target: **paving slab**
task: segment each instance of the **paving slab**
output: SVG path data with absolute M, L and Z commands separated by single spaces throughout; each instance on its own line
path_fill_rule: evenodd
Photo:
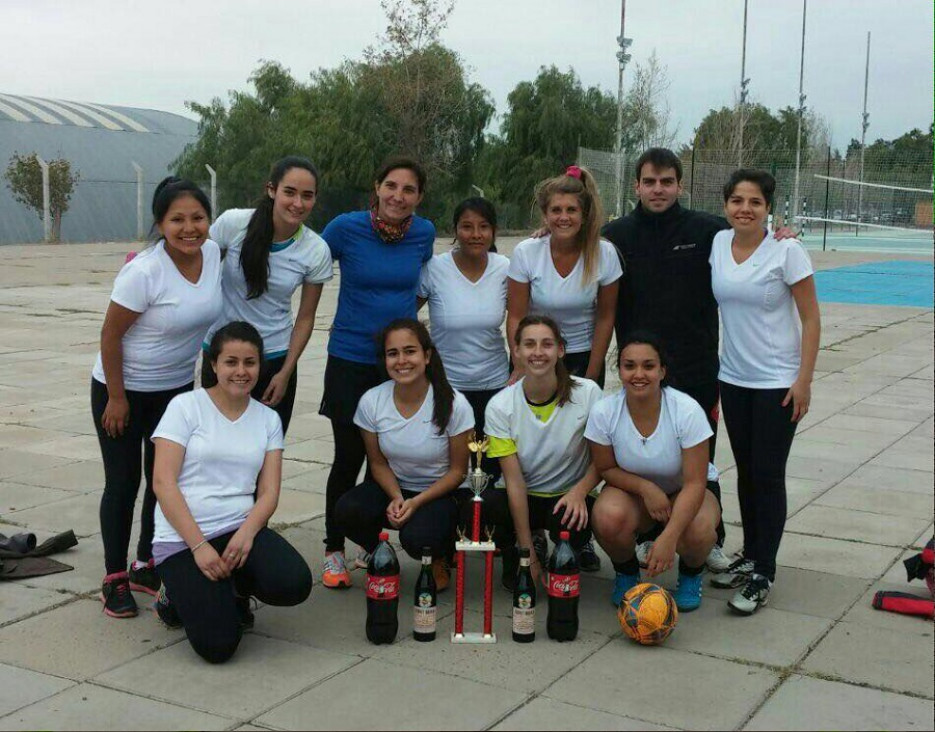
M 596 730 L 669 730 L 673 728 L 647 722 L 637 718 L 621 716 L 541 697 L 533 699 L 490 729 L 497 730 L 524 732 L 531 730 L 553 730 L 560 732 L 577 729 Z
M 0 660 L 17 666 L 81 681 L 94 677 L 109 669 L 181 640 L 179 634 L 169 631 L 159 623 L 151 612 L 143 612 L 138 618 L 115 620 L 104 615 L 99 600 L 80 600 L 26 619 L 0 629 Z
M 665 647 L 642 647 L 622 638 L 611 642 L 550 687 L 542 696 L 623 716 L 632 715 L 649 722 L 687 729 L 734 729 L 753 712 L 779 677 L 766 669 L 688 653 Z M 673 692 L 660 696 L 660 684 Z M 651 674 L 637 671 L 644 668 L 653 670 Z
M 334 457 L 334 444 L 328 441 L 315 439 L 309 439 L 288 446 L 285 454 L 289 459 L 309 463 L 316 463 L 330 465 Z
M 823 639 L 800 666 L 804 671 L 854 683 L 900 692 L 910 692 L 931 699 L 935 694 L 935 669 L 933 665 L 933 631 L 929 622 L 926 634 L 910 633 L 853 622 L 841 622 Z
M 12 517 L 8 515 L 16 511 L 54 502 L 66 498 L 74 496 L 73 492 L 9 482 L 0 482 L 0 516 Z
M 81 435 L 73 435 L 59 432 L 60 437 L 48 441 L 25 445 L 21 445 L 19 449 L 30 453 L 53 456 L 75 460 L 92 460 L 100 458 L 100 447 L 96 435 L 85 434 Z
M 38 577 L 28 578 L 18 581 L 26 586 L 78 594 L 94 593 L 95 598 L 100 589 L 105 570 L 103 546 L 100 534 L 80 538 L 77 545 L 52 557 L 56 560 L 72 566 L 74 570 Z M 145 594 L 134 594 L 141 607 L 147 602 Z M 134 529 L 131 547 L 135 547 L 139 524 Z M 39 541 L 52 535 L 48 532 L 39 534 Z
M 0 730 L 44 729 L 93 730 L 192 730 L 221 730 L 231 727 L 233 720 L 89 684 L 81 684 L 0 718 Z
M 0 718 L 15 711 L 47 697 L 52 696 L 71 686 L 76 682 L 11 666 L 4 664 L 0 664 Z
M 931 514 L 913 517 L 909 516 L 890 515 L 886 516 L 871 512 L 819 505 L 811 505 L 804 508 L 786 523 L 786 532 L 823 536 L 867 543 L 901 547 L 909 544 L 927 524 Z
M 831 681 L 794 675 L 788 679 L 743 728 L 745 730 L 868 730 L 894 729 L 903 730 L 933 730 L 933 707 L 931 701 Z
M 32 531 L 58 533 L 71 529 L 79 538 L 87 537 L 100 532 L 100 493 L 73 494 L 66 498 L 51 504 L 42 505 L 8 514 L 4 518 L 26 527 Z M 138 522 L 142 499 L 138 497 L 134 522 Z
M 864 416 L 853 414 L 841 414 L 830 417 L 821 424 L 829 428 L 862 431 L 899 437 L 908 433 L 918 425 L 919 421 L 904 419 L 893 419 Z
M 136 690 L 151 698 L 222 716 L 249 719 L 273 707 L 318 682 L 340 672 L 358 662 L 359 658 L 247 633 L 234 657 L 224 664 L 207 664 L 194 652 L 181 631 L 176 631 L 182 642 L 110 670 L 94 678 L 95 683 L 130 692 Z
M 868 463 L 862 466 L 840 483 L 847 485 L 861 485 L 873 488 L 919 493 L 931 498 L 933 491 L 933 473 Z
M 786 469 L 788 477 L 825 481 L 830 484 L 835 484 L 854 472 L 864 460 L 856 459 L 849 461 L 840 461 L 833 459 L 834 451 L 830 450 L 827 458 L 815 457 L 801 457 L 794 455 L 790 455 Z
M 479 730 L 488 728 L 526 700 L 524 693 L 477 682 L 438 672 L 389 664 L 370 658 L 309 690 L 259 717 L 256 722 L 282 729 L 350 730 L 369 729 Z M 378 695 L 365 704 L 361 702 L 361 694 L 368 689 L 379 690 Z
M 16 621 L 63 604 L 75 601 L 75 595 L 44 589 L 33 588 L 24 584 L 19 580 L 14 581 L 5 581 L 0 584 L 0 627 L 8 625 Z
M 51 467 L 66 465 L 76 461 L 72 459 L 48 455 L 38 459 L 35 454 L 17 449 L 9 448 L 0 450 L 0 480 L 15 482 L 24 482 L 20 477 L 35 470 L 38 466 Z
M 104 486 L 104 475 L 102 463 L 100 459 L 73 462 L 58 466 L 50 466 L 48 462 L 44 457 L 40 462 L 33 458 L 33 463 L 39 463 L 34 470 L 18 475 L 15 480 L 20 483 L 78 492 L 102 491 Z
M 283 487 L 280 492 L 279 502 L 275 513 L 269 522 L 273 525 L 292 524 L 302 523 L 324 515 L 325 511 L 325 497 L 323 493 L 295 490 Z
M 933 494 L 916 493 L 894 490 L 884 486 L 871 487 L 845 480 L 815 499 L 814 505 L 828 506 L 869 512 L 889 517 L 899 516 L 913 518 L 933 513 Z
M 882 574 L 899 552 L 897 548 L 799 534 L 785 536 L 780 548 L 776 562 L 780 565 L 847 576 L 874 579 Z

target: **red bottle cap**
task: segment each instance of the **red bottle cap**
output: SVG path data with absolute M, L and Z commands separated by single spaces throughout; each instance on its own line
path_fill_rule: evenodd
M 567 531 L 561 531 L 560 534 L 560 539 L 564 541 L 568 541 L 570 538 L 570 533 Z
M 389 536 L 388 532 L 384 531 L 379 534 L 379 540 L 382 541 L 387 541 L 389 540 Z M 567 535 L 567 532 L 563 532 L 566 533 Z

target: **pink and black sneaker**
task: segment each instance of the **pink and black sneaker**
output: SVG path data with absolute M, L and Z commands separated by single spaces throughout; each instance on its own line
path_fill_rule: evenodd
M 124 618 L 135 617 L 138 613 L 137 605 L 131 593 L 129 580 L 127 572 L 117 572 L 104 577 L 100 598 L 104 605 L 103 612 L 112 618 Z
M 134 560 L 128 572 L 129 582 L 131 590 L 140 592 L 144 592 L 154 597 L 158 594 L 161 584 L 161 580 L 156 571 L 154 561 L 155 560 L 151 559 L 145 563 Z

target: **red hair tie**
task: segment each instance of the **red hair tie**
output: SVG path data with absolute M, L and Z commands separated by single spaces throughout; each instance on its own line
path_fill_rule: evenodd
M 565 175 L 571 177 L 581 180 L 582 176 L 582 171 L 580 167 L 576 165 L 568 166 L 565 172 Z

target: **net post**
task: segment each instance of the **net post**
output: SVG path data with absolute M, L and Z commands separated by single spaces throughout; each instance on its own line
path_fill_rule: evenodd
M 825 183 L 825 203 L 824 207 L 825 211 L 824 218 L 830 218 L 828 209 L 830 202 L 830 184 L 831 162 L 831 147 L 829 144 L 827 155 L 827 177 Z M 822 252 L 826 251 L 828 226 L 828 222 L 826 220 L 823 224 L 823 239 Z

